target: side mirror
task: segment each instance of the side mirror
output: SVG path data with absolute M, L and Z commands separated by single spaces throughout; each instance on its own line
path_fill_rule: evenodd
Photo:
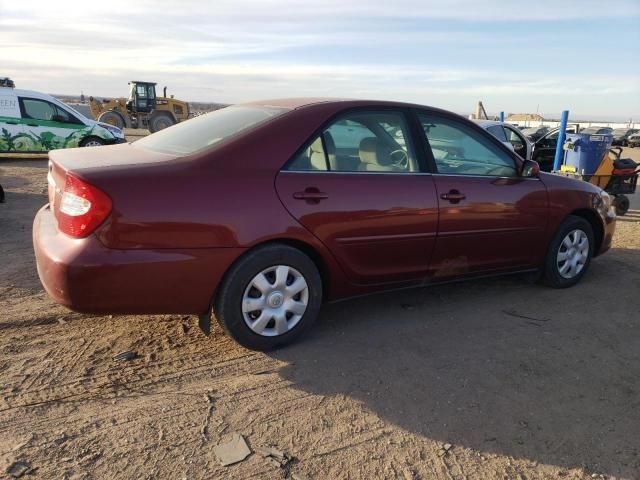
M 56 114 L 51 117 L 51 118 L 52 121 L 56 122 L 65 123 L 67 120 L 64 116 Z
M 521 174 L 522 177 L 538 177 L 540 172 L 540 168 L 538 162 L 531 160 L 525 160 L 522 167 Z

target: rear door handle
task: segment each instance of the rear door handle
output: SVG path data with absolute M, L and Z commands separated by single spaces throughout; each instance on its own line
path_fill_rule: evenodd
M 18 125 L 18 122 L 16 121 L 5 121 L 5 123 L 13 125 Z
M 316 188 L 308 188 L 301 192 L 297 192 L 293 193 L 293 198 L 300 200 L 305 200 L 309 203 L 317 203 L 322 200 L 328 199 L 328 194 L 320 191 Z
M 452 203 L 457 203 L 466 198 L 466 196 L 458 191 L 459 190 L 451 190 L 447 193 L 440 194 L 440 198 L 444 200 L 447 200 Z
M 27 126 L 36 127 L 40 126 L 37 124 L 35 124 L 27 123 Z

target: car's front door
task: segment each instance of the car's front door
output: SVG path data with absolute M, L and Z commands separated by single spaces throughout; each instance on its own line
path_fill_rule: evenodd
M 442 277 L 530 267 L 540 260 L 546 248 L 544 237 L 548 212 L 547 192 L 543 183 L 537 178 L 524 178 L 519 175 L 514 156 L 483 131 L 468 125 L 466 121 L 440 113 L 421 112 L 418 117 L 428 149 L 432 156 L 432 166 L 436 171 L 433 176 L 438 194 L 440 215 L 438 236 L 432 260 L 434 275 Z
M 61 148 L 77 147 L 82 138 L 78 131 L 88 127 L 71 114 L 54 103 L 41 99 L 24 97 L 20 97 L 19 100 L 23 126 L 25 134 L 33 144 L 32 151 L 46 151 Z
M 524 159 L 531 160 L 531 148 L 530 144 L 517 128 L 506 125 L 504 125 L 504 130 L 507 140 L 517 154 Z
M 538 163 L 542 171 L 548 172 L 552 171 L 559 134 L 559 128 L 546 134 L 535 142 L 533 148 L 532 159 Z
M 404 112 L 391 110 L 377 111 L 356 110 L 337 118 L 312 139 L 279 174 L 276 181 L 276 188 L 282 202 L 291 214 L 332 252 L 350 279 L 357 284 L 383 283 L 422 278 L 427 274 L 436 236 L 438 220 L 437 201 L 432 176 L 422 172 L 410 138 L 408 122 Z

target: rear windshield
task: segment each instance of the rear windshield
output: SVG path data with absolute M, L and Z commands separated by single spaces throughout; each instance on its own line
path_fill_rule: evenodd
M 155 133 L 137 141 L 134 145 L 159 152 L 177 155 L 189 155 L 206 149 L 238 133 L 264 123 L 286 112 L 287 109 L 275 107 L 249 106 L 231 106 L 191 119 Z

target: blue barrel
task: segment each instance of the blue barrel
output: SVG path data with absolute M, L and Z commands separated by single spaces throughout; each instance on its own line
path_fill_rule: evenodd
M 594 174 L 606 158 L 613 141 L 613 135 L 609 134 L 587 134 L 579 133 L 577 134 L 567 134 L 565 144 L 566 153 L 565 154 L 564 165 L 576 168 L 576 172 L 587 177 Z

